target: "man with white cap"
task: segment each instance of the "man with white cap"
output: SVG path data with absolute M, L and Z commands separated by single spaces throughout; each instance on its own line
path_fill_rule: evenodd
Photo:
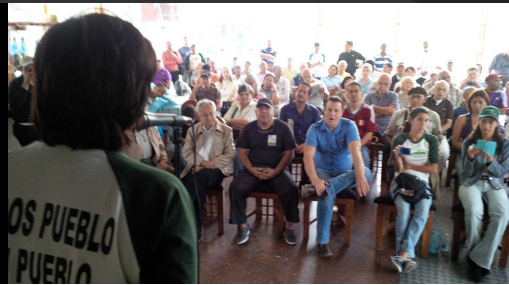
M 13 134 L 19 142 L 21 146 L 25 146 L 38 139 L 32 123 L 30 121 L 31 98 L 34 87 L 34 82 L 35 76 L 34 72 L 33 57 L 26 56 L 21 59 L 20 63 L 22 67 L 23 75 L 12 81 L 8 88 L 8 103 L 14 120 L 13 129 Z

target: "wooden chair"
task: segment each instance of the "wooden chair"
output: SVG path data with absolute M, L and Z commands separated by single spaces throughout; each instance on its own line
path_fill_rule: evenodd
M 455 262 L 458 258 L 460 249 L 460 243 L 464 238 L 465 222 L 464 213 L 464 209 L 462 203 L 457 199 L 452 209 L 453 213 L 454 223 L 453 235 L 452 239 L 451 252 L 451 260 Z M 499 267 L 507 267 L 508 258 L 509 254 L 509 226 L 508 226 L 502 239 L 502 245 L 500 248 L 501 252 L 499 262 Z M 489 220 L 489 214 L 485 211 L 484 215 L 483 220 L 483 227 L 487 227 Z M 454 190 L 454 196 L 458 197 L 459 187 L 460 182 L 456 179 Z M 484 208 L 485 210 L 487 209 L 487 205 L 485 203 Z
M 277 231 L 278 237 L 283 237 L 285 227 L 284 210 L 282 205 L 279 199 L 279 195 L 272 189 L 268 183 L 262 183 L 255 188 L 249 197 L 256 199 L 256 204 L 255 209 L 246 215 L 247 219 L 248 218 L 255 215 L 257 221 L 261 221 L 263 217 L 270 218 L 268 217 L 273 217 L 273 221 L 277 223 Z
M 376 250 L 381 251 L 382 249 L 383 237 L 395 228 L 396 224 L 395 218 L 397 214 L 397 209 L 390 195 L 390 193 L 386 192 L 375 199 L 375 202 L 378 206 L 377 212 L 376 231 Z M 432 225 L 434 215 L 434 211 L 436 211 L 435 205 L 432 205 L 430 209 L 429 216 L 424 229 L 421 237 L 422 239 L 421 257 L 428 258 L 429 252 L 429 247 Z M 390 217 L 387 224 L 385 217 L 389 213 Z M 411 212 L 412 216 L 414 211 L 412 208 Z
M 388 156 L 387 158 L 384 152 L 385 147 L 386 146 L 380 143 L 375 143 L 371 142 L 369 146 L 370 154 L 370 167 L 369 165 L 370 170 L 373 170 L 373 167 L 380 168 L 381 168 L 382 180 L 382 181 L 386 181 L 387 177 L 387 170 Z M 380 151 L 382 154 L 382 159 L 380 159 Z
M 218 221 L 218 236 L 224 235 L 224 193 L 222 185 L 218 185 L 207 189 L 206 197 L 206 202 L 204 205 L 204 216 L 209 217 L 217 216 Z
M 344 225 L 345 229 L 344 245 L 350 245 L 351 236 L 352 222 L 354 210 L 354 206 L 355 202 L 358 198 L 356 194 L 350 189 L 345 189 L 336 195 L 335 205 L 339 208 L 344 207 L 343 213 L 338 209 L 337 216 L 337 224 L 340 226 Z M 310 220 L 310 214 L 311 202 L 318 200 L 318 196 L 314 195 L 308 197 L 303 200 L 304 204 L 303 225 L 303 239 L 309 239 L 309 226 L 317 220 L 317 218 Z

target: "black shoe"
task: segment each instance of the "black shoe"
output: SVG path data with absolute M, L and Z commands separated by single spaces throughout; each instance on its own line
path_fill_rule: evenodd
M 330 257 L 334 255 L 330 249 L 328 244 L 318 244 L 318 256 L 321 257 Z
M 481 283 L 483 282 L 486 275 L 487 275 L 486 272 L 487 270 L 489 274 L 489 270 L 483 268 L 478 265 L 472 260 L 471 261 L 470 257 L 467 257 L 467 262 L 470 268 L 470 270 L 468 272 L 469 277 L 475 282 L 477 283 Z
M 284 233 L 284 237 L 286 242 L 290 245 L 295 245 L 297 242 L 297 238 L 293 230 L 293 228 L 287 228 Z
M 249 223 L 246 228 L 242 228 L 238 229 L 238 232 L 236 238 L 236 242 L 238 245 L 246 243 L 249 239 L 250 229 Z
M 301 198 L 304 199 L 310 196 L 315 195 L 316 195 L 316 191 L 312 185 L 313 184 L 304 184 L 301 189 Z

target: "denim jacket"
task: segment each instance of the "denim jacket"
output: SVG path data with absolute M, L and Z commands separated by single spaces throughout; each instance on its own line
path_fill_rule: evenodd
M 485 166 L 483 157 L 479 155 L 475 156 L 474 160 L 470 161 L 468 158 L 468 147 L 474 143 L 467 139 L 463 142 L 462 153 L 462 164 L 463 168 L 461 176 L 461 183 L 466 186 L 472 186 L 480 180 L 485 170 L 487 170 L 489 175 L 489 182 L 494 189 L 503 189 L 504 177 L 508 175 L 509 171 L 509 139 L 503 138 L 502 152 L 494 156 L 494 159 L 489 166 Z

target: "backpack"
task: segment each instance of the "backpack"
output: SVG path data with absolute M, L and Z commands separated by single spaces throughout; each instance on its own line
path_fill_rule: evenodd
M 394 180 L 396 187 L 392 186 L 390 190 L 393 190 L 395 194 L 393 200 L 399 195 L 408 203 L 413 205 L 419 202 L 424 199 L 428 199 L 434 195 L 432 194 L 428 194 L 428 190 L 433 193 L 428 184 L 418 177 L 417 176 L 405 173 L 400 173 Z

